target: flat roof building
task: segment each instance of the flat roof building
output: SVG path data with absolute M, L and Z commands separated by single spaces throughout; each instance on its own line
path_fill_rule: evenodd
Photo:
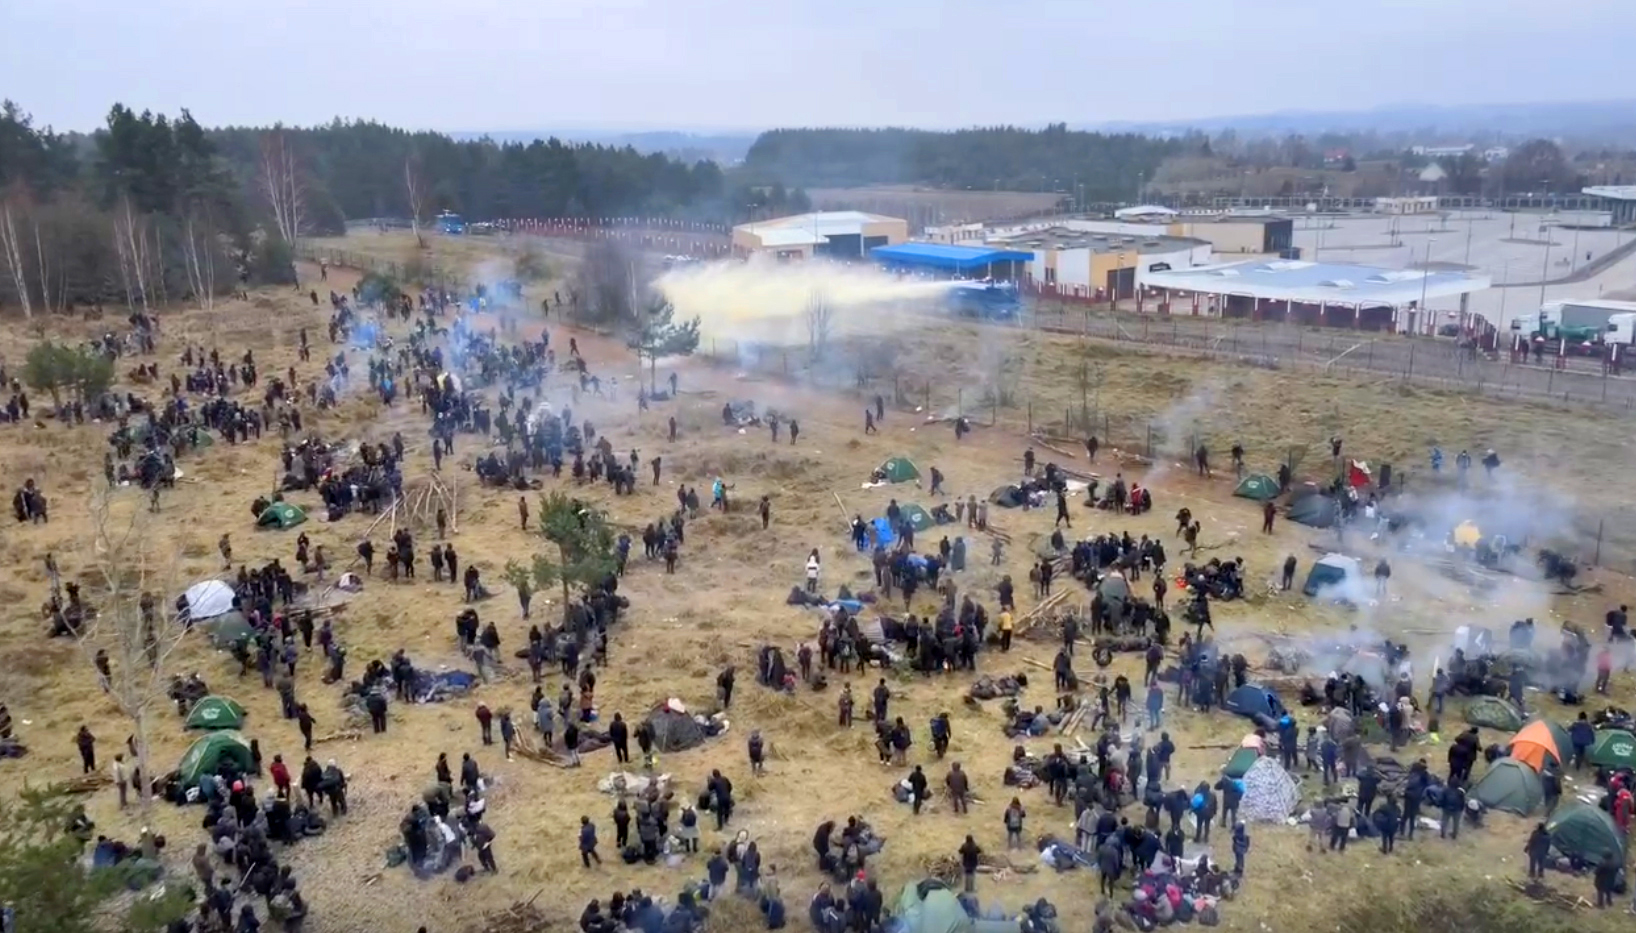
M 907 220 L 857 211 L 834 211 L 809 213 L 738 225 L 733 228 L 732 244 L 735 255 L 771 254 L 782 260 L 807 259 L 819 256 L 841 259 L 862 259 L 875 247 L 904 242 L 909 238 Z
M 1426 334 L 1435 328 L 1435 319 L 1428 306 L 1432 300 L 1458 297 L 1462 320 L 1468 308 L 1468 294 L 1490 287 L 1490 278 L 1458 271 L 1430 271 L 1415 269 L 1394 269 L 1348 264 L 1278 260 L 1245 262 L 1149 274 L 1144 286 L 1164 292 L 1167 300 L 1177 295 L 1193 297 L 1195 310 L 1200 308 L 1200 296 L 1208 301 L 1208 312 L 1224 316 Z
M 939 277 L 980 278 L 1013 281 L 1021 277 L 1021 267 L 1034 258 L 1032 253 L 1003 247 L 962 245 L 922 242 L 908 242 L 892 245 L 881 245 L 870 250 L 870 255 L 876 262 L 895 271 L 934 275 Z
M 1612 216 L 1612 226 L 1622 226 L 1636 222 L 1636 185 L 1613 185 L 1611 186 L 1590 186 L 1582 189 L 1583 194 L 1603 199 L 1607 204 Z
M 1212 245 L 1204 239 L 1163 235 L 1142 236 L 1098 233 L 1062 225 L 1013 233 L 990 241 L 1031 252 L 1033 257 L 1027 268 L 1028 283 L 1042 293 L 1066 298 L 1097 299 L 1133 297 L 1151 272 L 1190 268 L 1213 261 Z

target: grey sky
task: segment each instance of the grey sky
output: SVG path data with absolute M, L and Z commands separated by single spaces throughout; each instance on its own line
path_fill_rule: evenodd
M 60 129 L 92 129 L 113 101 L 170 112 L 186 105 L 204 123 L 314 123 L 338 115 L 448 130 L 556 128 L 709 129 L 804 125 L 920 125 L 1165 120 L 1298 109 L 1347 110 L 1399 103 L 1454 104 L 1623 98 L 1636 89 L 1636 63 L 1626 44 L 1636 25 L 1634 0 L 1200 0 L 1037 0 L 1016 5 L 964 0 L 270 0 L 0 0 L 0 92 Z

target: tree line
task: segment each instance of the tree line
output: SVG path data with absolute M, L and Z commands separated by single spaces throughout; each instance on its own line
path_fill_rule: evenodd
M 748 151 L 742 171 L 748 180 L 765 185 L 775 182 L 808 187 L 878 184 L 911 184 L 960 189 L 1058 192 L 1088 201 L 1128 201 L 1135 196 L 1144 178 L 1151 180 L 1161 160 L 1180 151 L 1179 142 L 1137 135 L 1072 131 L 1060 123 L 1038 130 L 1001 126 L 943 132 L 901 128 L 873 129 L 781 129 L 762 133 Z
M 411 217 L 418 227 L 445 210 L 474 221 L 551 216 L 652 216 L 725 219 L 751 207 L 742 190 L 729 193 L 719 165 L 702 159 L 691 164 L 625 147 L 569 144 L 556 140 L 501 144 L 488 140 L 457 141 L 441 133 L 410 132 L 367 121 L 339 121 L 313 128 L 205 128 L 186 109 L 175 117 L 113 105 L 102 128 L 90 134 L 65 134 L 37 124 L 20 106 L 7 100 L 0 108 L 0 307 L 20 307 L 25 315 L 116 302 L 137 311 L 179 298 L 205 301 L 239 286 L 294 281 L 290 245 L 306 236 L 343 233 L 348 219 Z

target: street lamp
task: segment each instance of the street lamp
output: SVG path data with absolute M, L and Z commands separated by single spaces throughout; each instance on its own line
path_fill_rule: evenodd
M 1419 305 L 1422 323 L 1429 318 L 1429 312 L 1427 305 L 1427 291 L 1431 272 L 1430 265 L 1431 248 L 1436 239 L 1428 237 L 1426 255 L 1422 270 L 1422 294 Z

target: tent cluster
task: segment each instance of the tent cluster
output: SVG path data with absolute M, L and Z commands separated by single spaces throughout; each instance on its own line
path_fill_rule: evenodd
M 1561 768 L 1572 745 L 1567 730 L 1550 720 L 1536 719 L 1522 725 L 1509 741 L 1509 756 L 1495 760 L 1471 789 L 1471 797 L 1486 808 L 1529 817 L 1546 803 L 1541 773 L 1547 766 Z M 1627 841 L 1612 816 L 1601 808 L 1576 801 L 1565 801 L 1555 808 L 1545 823 L 1554 848 L 1568 858 L 1595 865 L 1611 852 L 1623 864 Z M 1601 766 L 1613 768 L 1636 766 L 1636 737 L 1627 731 L 1614 729 L 1601 732 L 1587 757 Z

